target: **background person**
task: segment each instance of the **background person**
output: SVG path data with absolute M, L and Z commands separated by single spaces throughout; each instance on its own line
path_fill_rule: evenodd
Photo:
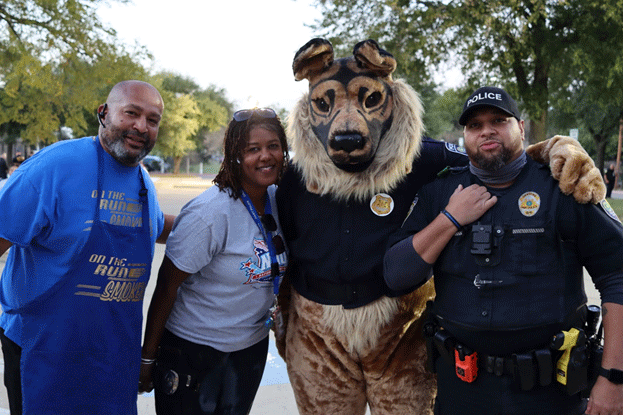
M 7 178 L 1 179 L 0 180 L 0 189 L 2 189 L 2 188 L 8 180 L 8 176 L 9 178 L 17 168 L 18 167 L 14 165 L 10 167 L 7 172 Z
M 268 349 L 269 319 L 280 279 L 278 275 L 285 270 L 287 262 L 280 227 L 276 221 L 275 186 L 287 165 L 287 146 L 285 132 L 278 117 L 271 108 L 236 111 L 226 131 L 224 143 L 224 160 L 211 188 L 187 204 L 178 216 L 168 241 L 156 288 L 150 305 L 143 348 L 140 391 L 152 390 L 152 375 L 155 379 L 156 412 L 161 415 L 192 414 L 247 414 L 250 410 L 264 370 Z M 179 377 L 178 387 L 171 387 L 171 378 Z
M 18 150 L 12 160 L 12 165 L 18 166 L 25 161 L 25 157 L 21 154 Z
M 547 168 L 527 158 L 523 149 L 524 127 L 514 100 L 500 88 L 485 87 L 474 92 L 466 102 L 460 122 L 464 127 L 465 146 L 471 164 L 424 187 L 416 197 L 414 209 L 392 240 L 385 258 L 385 279 L 392 289 L 403 289 L 420 284 L 434 271 L 436 296 L 433 312 L 441 329 L 458 347 L 441 341 L 435 366 L 439 378 L 435 414 L 518 414 L 525 415 L 584 414 L 585 403 L 578 392 L 569 397 L 557 384 L 555 363 L 551 357 L 538 362 L 534 358 L 552 352 L 550 343 L 553 336 L 572 327 L 582 327 L 586 313 L 582 266 L 586 267 L 602 297 L 605 342 L 602 367 L 615 374 L 610 380 L 600 375 L 591 393 L 587 414 L 621 414 L 623 409 L 623 385 L 618 384 L 623 366 L 623 227 L 607 203 L 582 205 L 561 193 Z M 477 375 L 474 381 L 456 355 L 461 345 L 465 356 L 478 352 Z
M 606 188 L 607 190 L 606 194 L 606 198 L 611 198 L 615 183 L 615 167 L 614 163 L 610 163 L 610 164 L 604 176 L 604 180 L 606 184 Z
M 156 240 L 165 242 L 174 217 L 162 215 L 153 184 L 138 166 L 139 160 L 152 149 L 156 141 L 163 108 L 162 98 L 154 87 L 142 81 L 124 81 L 113 87 L 105 103 L 98 108 L 99 136 L 59 142 L 43 149 L 28 159 L 13 173 L 0 193 L 0 255 L 11 247 L 0 283 L 0 303 L 3 311 L 0 320 L 6 386 L 12 415 L 22 414 L 136 414 L 143 297 L 148 278 Z
M 8 170 L 8 165 L 6 161 L 6 153 L 3 153 L 0 157 L 0 180 L 5 179 L 7 178 Z

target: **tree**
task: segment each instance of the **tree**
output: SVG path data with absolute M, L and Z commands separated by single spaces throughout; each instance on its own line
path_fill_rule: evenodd
M 589 153 L 593 155 L 597 167 L 603 172 L 606 153 L 607 149 L 610 157 L 614 159 L 616 148 L 616 137 L 619 127 L 619 121 L 623 113 L 623 104 L 619 104 L 609 96 L 601 89 L 596 90 L 589 85 L 582 85 L 564 100 L 558 100 L 556 108 L 552 110 L 552 124 L 559 129 L 551 134 L 559 133 L 563 130 L 579 127 L 582 136 L 587 136 L 591 142 L 582 142 Z
M 421 69 L 424 74 L 431 71 L 426 65 L 435 65 L 443 61 L 455 60 L 462 68 L 470 89 L 486 84 L 496 84 L 504 87 L 522 103 L 530 122 L 530 142 L 546 139 L 547 117 L 552 92 L 565 87 L 560 77 L 551 76 L 556 70 L 572 66 L 579 49 L 595 47 L 601 37 L 598 24 L 607 19 L 617 40 L 623 37 L 623 2 L 616 0 L 494 0 L 487 1 L 467 0 L 458 1 L 360 0 L 321 0 L 323 19 L 317 24 L 335 39 L 352 43 L 354 37 L 377 37 L 406 66 L 412 68 L 411 72 Z M 620 41 L 616 49 L 620 57 L 623 46 Z M 589 25 L 593 30 L 583 32 Z
M 62 138 L 64 127 L 68 127 L 77 134 L 97 131 L 94 113 L 98 104 L 104 101 L 108 92 L 114 83 L 129 77 L 144 79 L 147 73 L 138 62 L 149 59 L 149 55 L 138 48 L 132 52 L 118 44 L 113 30 L 102 26 L 96 14 L 96 8 L 101 2 L 97 0 L 11 0 L 0 3 L 0 126 L 7 125 L 12 127 L 0 129 L 13 132 L 4 138 L 15 139 L 16 135 L 28 143 L 50 143 Z
M 594 8 L 593 17 L 578 22 L 578 41 L 571 49 L 571 58 L 569 66 L 562 68 L 558 66 L 553 68 L 552 78 L 563 87 L 553 94 L 553 106 L 564 115 L 567 123 L 572 120 L 574 127 L 579 127 L 588 133 L 592 139 L 590 146 L 594 148 L 594 158 L 599 169 L 603 171 L 606 152 L 609 148 L 612 153 L 608 156 L 614 159 L 616 152 L 616 138 L 620 120 L 623 116 L 623 91 L 621 87 L 623 80 L 623 48 L 621 44 L 621 28 L 618 17 L 610 14 L 616 10 Z
M 61 60 L 61 56 L 72 55 L 93 59 L 101 55 L 102 51 L 106 52 L 107 46 L 115 35 L 114 30 L 104 27 L 100 22 L 96 14 L 97 6 L 101 4 L 100 0 L 8 0 L 0 3 L 0 47 L 3 68 L 7 59 L 19 57 L 22 51 L 39 52 L 43 61 Z M 128 0 L 116 0 L 123 3 Z
M 434 37 L 437 29 L 433 23 L 434 19 L 432 15 L 427 15 L 419 4 L 410 5 L 408 0 L 318 0 L 322 13 L 322 19 L 314 26 L 315 30 L 332 42 L 337 55 L 345 56 L 351 53 L 355 44 L 368 38 L 376 39 L 382 47 L 394 55 L 398 62 L 397 74 L 419 90 L 426 85 L 431 85 L 432 74 L 436 65 L 440 62 L 442 53 L 426 53 L 429 40 Z
M 426 127 L 426 135 L 438 139 L 449 142 L 458 143 L 462 138 L 462 128 L 458 123 L 458 118 L 461 112 L 464 101 L 464 91 L 455 89 L 448 89 L 441 94 L 437 94 L 433 100 L 426 104 L 425 109 L 424 124 Z
M 213 87 L 203 90 L 192 79 L 168 72 L 157 74 L 156 81 L 160 87 L 165 103 L 165 110 L 161 124 L 156 149 L 164 155 L 174 158 L 174 173 L 179 173 L 180 164 L 183 157 L 193 150 L 198 150 L 199 154 L 206 158 L 207 154 L 204 150 L 204 143 L 210 132 L 216 131 L 227 123 L 231 106 L 224 98 L 224 92 Z
M 165 111 L 162 118 L 159 131 L 159 139 L 157 140 L 156 149 L 166 156 L 172 157 L 174 161 L 174 173 L 179 173 L 180 164 L 183 157 L 190 151 L 196 148 L 196 144 L 193 138 L 199 128 L 199 119 L 201 114 L 195 101 L 190 94 L 175 94 L 161 88 L 161 92 L 165 105 Z
M 116 83 L 126 78 L 147 79 L 146 71 L 137 65 L 129 54 L 103 56 L 92 63 L 74 58 L 58 63 L 44 63 L 35 57 L 24 55 L 12 66 L 12 70 L 3 77 L 4 87 L 0 89 L 0 124 L 13 123 L 21 126 L 19 135 L 22 140 L 31 144 L 41 143 L 50 144 L 62 138 L 58 133 L 64 127 L 68 127 L 78 136 L 86 133 L 97 134 L 97 122 L 94 114 L 98 105 L 104 102 L 110 89 Z
M 206 161 L 214 154 L 220 151 L 223 141 L 224 134 L 213 134 L 223 130 L 232 114 L 232 110 L 233 104 L 226 99 L 224 90 L 211 86 L 208 89 L 196 92 L 194 96 L 197 101 L 200 110 L 202 114 L 201 119 L 201 124 L 196 137 L 197 149 L 202 160 Z

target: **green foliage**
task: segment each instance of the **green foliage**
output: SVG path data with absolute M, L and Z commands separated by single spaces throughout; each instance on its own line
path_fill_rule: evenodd
M 126 78 L 146 79 L 145 70 L 137 65 L 129 55 L 125 54 L 103 56 L 92 63 L 70 56 L 59 63 L 44 63 L 35 56 L 22 54 L 7 73 L 1 78 L 4 82 L 4 87 L 0 89 L 0 125 L 7 123 L 15 123 L 22 126 L 20 133 L 22 140 L 33 144 L 40 142 L 48 144 L 58 140 L 58 132 L 62 126 L 71 128 L 77 136 L 87 133 L 96 134 L 97 124 L 94 114 L 98 104 L 104 102 L 110 89 L 116 83 Z
M 95 134 L 97 130 L 95 108 L 104 101 L 112 85 L 123 79 L 146 79 L 146 71 L 137 62 L 148 59 L 150 55 L 140 50 L 129 51 L 116 43 L 114 31 L 101 25 L 95 13 L 99 0 L 11 0 L 0 3 L 0 130 L 5 140 L 13 142 L 18 136 L 27 143 L 52 143 L 62 137 L 62 127 L 69 127 L 77 136 L 86 133 Z
M 578 21 L 578 42 L 571 47 L 569 65 L 564 68 L 556 66 L 552 72 L 553 76 L 559 78 L 556 82 L 564 86 L 552 94 L 554 110 L 552 120 L 555 125 L 572 126 L 580 129 L 580 138 L 587 137 L 586 147 L 594 151 L 590 153 L 594 158 L 598 167 L 603 170 L 605 160 L 615 159 L 618 134 L 619 121 L 623 116 L 623 90 L 620 86 L 623 82 L 623 46 L 621 46 L 623 2 L 604 2 L 586 1 L 587 6 L 593 11 L 592 17 Z
M 332 42 L 338 57 L 350 55 L 355 44 L 369 38 L 377 40 L 382 47 L 394 55 L 398 62 L 396 76 L 406 80 L 415 87 L 429 84 L 434 66 L 440 61 L 442 54 L 441 49 L 430 50 L 434 46 L 430 43 L 437 28 L 437 17 L 431 13 L 423 13 L 427 10 L 417 2 L 398 2 L 394 0 L 371 1 L 367 0 L 322 0 L 317 2 L 323 11 L 321 20 L 313 27 L 319 34 Z M 438 47 L 445 47 L 440 43 Z
M 160 90 L 165 103 L 165 109 L 159 132 L 159 136 L 155 150 L 165 156 L 174 158 L 174 172 L 179 172 L 179 165 L 182 157 L 194 150 L 198 150 L 203 159 L 207 159 L 208 155 L 202 150 L 212 146 L 205 143 L 210 132 L 216 131 L 227 123 L 232 105 L 225 99 L 223 91 L 211 86 L 204 91 L 191 79 L 168 72 L 164 72 L 157 75 L 154 83 Z
M 465 95 L 462 90 L 452 89 L 448 89 L 442 95 L 436 94 L 425 106 L 426 110 L 424 116 L 424 121 L 426 128 L 426 135 L 436 139 L 452 142 L 456 142 L 462 135 L 462 130 L 458 123 L 458 119 L 461 113 Z
M 567 135 L 566 131 L 571 128 L 577 128 L 581 131 L 580 140 L 587 150 L 595 160 L 597 167 L 603 170 L 605 159 L 615 159 L 620 118 L 623 114 L 623 103 L 618 103 L 602 89 L 597 89 L 592 85 L 581 84 L 577 87 L 571 89 L 568 97 L 558 100 L 556 107 L 552 112 L 552 127 L 558 128 L 563 135 Z M 556 133 L 555 129 L 551 128 L 552 133 Z
M 52 133 L 60 127 L 60 119 L 53 109 L 53 103 L 61 87 L 59 80 L 54 74 L 54 68 L 50 65 L 43 64 L 35 57 L 24 55 L 13 66 L 13 72 L 8 76 L 4 77 L 5 84 L 0 94 L 0 124 L 12 122 L 21 126 L 21 136 L 27 141 L 36 141 L 40 136 L 43 141 L 52 140 Z
M 223 106 L 222 100 L 214 99 L 214 94 L 212 90 L 208 90 L 204 91 L 198 91 L 193 96 L 196 101 L 201 113 L 200 126 L 200 133 L 212 132 L 227 124 L 231 111 L 230 109 L 232 105 L 230 102 Z
M 37 56 L 46 62 L 62 60 L 63 56 L 70 54 L 84 58 L 94 59 L 98 57 L 114 37 L 115 33 L 112 29 L 104 27 L 99 21 L 96 12 L 101 0 L 6 0 L 0 4 L 0 51 L 6 51 L 11 50 L 11 54 L 19 55 L 25 51 Z M 7 63 L 6 58 L 12 57 L 3 53 L 2 60 L 3 68 Z
M 177 157 L 182 157 L 195 148 L 196 144 L 192 139 L 198 130 L 200 123 L 199 119 L 201 114 L 195 100 L 188 94 L 175 94 L 165 90 L 161 89 L 161 93 L 165 104 L 165 110 L 161 122 L 159 132 L 159 138 L 157 142 L 157 149 L 166 156 Z
M 199 85 L 193 80 L 189 78 L 180 76 L 171 72 L 167 72 L 165 71 L 158 75 L 162 78 L 162 88 L 175 94 L 192 94 L 200 89 Z
M 398 59 L 400 73 L 417 89 L 427 85 L 431 72 L 437 63 L 444 61 L 460 65 L 467 80 L 468 90 L 485 84 L 500 85 L 516 97 L 531 120 L 533 139 L 540 140 L 545 138 L 548 111 L 553 93 L 565 90 L 582 73 L 589 79 L 599 70 L 603 75 L 597 83 L 608 87 L 617 84 L 623 63 L 623 2 L 619 0 L 499 0 L 481 1 L 473 0 L 451 1 L 446 0 L 426 1 L 391 0 L 319 0 L 323 15 L 315 28 L 337 45 L 351 45 L 368 37 L 375 38 Z M 607 54 L 601 51 L 606 40 L 608 49 Z M 612 67 L 603 70 L 606 63 Z

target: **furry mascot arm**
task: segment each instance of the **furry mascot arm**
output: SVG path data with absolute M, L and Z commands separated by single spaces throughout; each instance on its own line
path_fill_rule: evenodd
M 545 164 L 549 163 L 552 175 L 559 183 L 559 187 L 564 194 L 571 195 L 580 203 L 597 203 L 605 198 L 606 190 L 601 174 L 590 157 L 581 145 L 571 137 L 557 135 L 548 140 L 529 146 L 526 151 L 529 156 L 536 161 Z

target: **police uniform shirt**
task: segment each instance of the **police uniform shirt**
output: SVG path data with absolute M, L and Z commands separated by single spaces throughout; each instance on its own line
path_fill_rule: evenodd
M 599 205 L 579 204 L 570 196 L 563 195 L 558 188 L 558 183 L 552 179 L 548 168 L 528 159 L 527 164 L 511 186 L 504 189 L 488 188 L 490 192 L 498 197 L 497 203 L 475 223 L 463 227 L 446 246 L 433 267 L 437 295 L 436 311 L 453 334 L 475 349 L 494 354 L 514 352 L 516 347 L 533 348 L 543 345 L 554 330 L 567 329 L 567 318 L 586 302 L 582 268 L 586 267 L 602 297 L 603 302 L 623 303 L 623 226 L 606 202 Z M 422 230 L 446 207 L 450 197 L 458 185 L 483 184 L 465 168 L 460 172 L 425 186 L 417 196 L 414 208 L 401 230 L 391 237 L 390 244 L 403 240 Z M 482 226 L 491 226 L 489 235 L 481 234 L 490 240 L 491 254 L 477 254 L 474 236 Z
M 321 196 L 308 192 L 300 174 L 295 168 L 290 168 L 285 174 L 279 185 L 277 196 L 280 219 L 290 254 L 289 266 L 295 271 L 290 273 L 293 286 L 302 295 L 310 300 L 324 304 L 343 304 L 347 309 L 362 306 L 385 294 L 393 295 L 386 286 L 382 274 L 382 261 L 389 235 L 399 228 L 407 214 L 414 196 L 423 185 L 432 181 L 443 168 L 449 165 L 466 165 L 468 161 L 464 153 L 452 145 L 429 139 L 424 139 L 421 154 L 414 162 L 412 172 L 392 191 L 380 196 L 387 200 L 391 212 L 381 217 L 372 210 L 370 201 L 336 201 L 330 196 Z M 332 284 L 369 283 L 369 292 L 344 299 L 329 298 L 309 285 L 326 282 Z

